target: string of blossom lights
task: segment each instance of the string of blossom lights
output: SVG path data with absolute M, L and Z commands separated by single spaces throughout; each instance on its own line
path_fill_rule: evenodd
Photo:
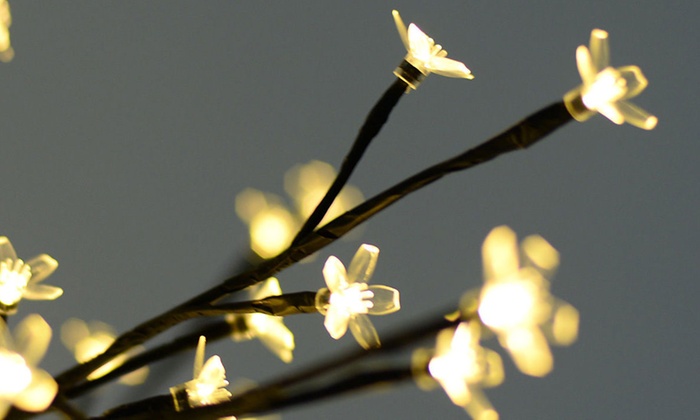
M 316 306 L 319 312 L 325 315 L 324 325 L 331 336 L 336 340 L 342 337 L 349 328 L 356 341 L 365 349 L 379 347 L 380 341 L 376 330 L 367 315 L 386 315 L 400 310 L 399 291 L 393 288 L 381 285 L 367 285 L 376 267 L 379 249 L 373 245 L 363 244 L 355 254 L 347 271 L 342 262 L 335 255 L 328 258 L 323 269 L 323 273 L 327 287 L 319 290 L 316 296 Z

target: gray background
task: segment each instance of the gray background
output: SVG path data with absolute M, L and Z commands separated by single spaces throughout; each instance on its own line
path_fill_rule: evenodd
M 580 83 L 574 59 L 575 47 L 587 43 L 592 28 L 609 30 L 613 65 L 639 64 L 651 85 L 634 102 L 660 117 L 658 128 L 648 133 L 627 125 L 618 127 L 599 115 L 585 124 L 572 123 L 532 149 L 506 156 L 474 170 L 452 176 L 401 201 L 370 221 L 361 238 L 327 247 L 317 261 L 280 274 L 284 291 L 314 290 L 322 286 L 321 263 L 331 252 L 347 262 L 362 240 L 382 248 L 374 281 L 401 289 L 403 309 L 397 314 L 373 320 L 382 334 L 456 302 L 463 291 L 481 285 L 480 245 L 490 228 L 508 223 L 521 236 L 539 232 L 562 253 L 562 264 L 553 285 L 553 294 L 574 304 L 582 314 L 579 342 L 569 348 L 555 350 L 555 370 L 543 380 L 524 377 L 506 360 L 506 383 L 487 392 L 504 419 L 698 418 L 697 300 L 698 296 L 698 154 L 698 11 L 697 2 L 617 1 L 265 2 L 260 1 L 38 2 L 12 1 L 14 62 L 0 65 L 0 194 L 0 233 L 9 237 L 22 258 L 45 252 L 57 258 L 61 267 L 46 283 L 64 287 L 65 295 L 55 302 L 22 302 L 21 313 L 40 312 L 56 330 L 68 317 L 102 320 L 123 331 L 209 287 L 223 277 L 247 247 L 247 228 L 234 214 L 234 196 L 247 186 L 283 195 L 282 174 L 293 165 L 319 158 L 337 167 L 369 109 L 393 80 L 392 71 L 405 53 L 389 14 L 398 8 L 406 22 L 415 22 L 476 74 L 473 82 L 431 76 L 418 91 L 405 96 L 351 179 L 369 197 L 417 171 L 476 144 L 553 101 Z M 208 347 L 208 354 L 221 354 L 231 380 L 242 377 L 261 382 L 356 345 L 349 336 L 336 343 L 324 332 L 320 315 L 287 319 L 298 340 L 294 366 L 284 365 L 256 342 L 235 345 L 226 340 Z M 466 418 L 439 389 L 427 394 L 410 383 L 387 392 L 358 395 L 286 411 L 283 418 Z M 95 393 L 102 402 L 86 401 L 94 414 L 121 401 L 167 392 L 167 387 L 190 378 L 191 353 L 156 368 L 146 391 L 133 391 L 114 384 Z M 56 334 L 42 366 L 56 374 L 73 363 Z

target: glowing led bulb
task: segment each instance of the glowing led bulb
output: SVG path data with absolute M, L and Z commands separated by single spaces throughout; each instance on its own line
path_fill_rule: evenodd
M 204 364 L 204 356 L 206 340 L 205 336 L 200 336 L 195 356 L 194 367 L 193 380 L 184 383 L 170 388 L 176 410 L 180 411 L 191 408 L 208 405 L 217 404 L 226 401 L 231 397 L 231 393 L 225 388 L 228 384 L 225 378 L 225 369 L 218 355 L 212 356 Z
M 367 284 L 374 271 L 379 252 L 378 248 L 372 245 L 363 244 L 356 253 L 347 272 L 342 262 L 334 256 L 329 257 L 324 266 L 323 273 L 327 287 L 319 290 L 316 296 L 316 306 L 320 313 L 325 315 L 324 325 L 331 336 L 335 339 L 341 338 L 349 328 L 354 337 L 361 346 L 366 349 L 380 346 L 380 342 L 376 331 L 367 315 L 383 315 L 395 312 L 400 309 L 399 293 L 396 289 L 381 285 L 371 286 Z
M 7 237 L 1 236 L 0 241 L 0 314 L 10 315 L 16 312 L 19 301 L 23 298 L 33 300 L 53 300 L 62 295 L 63 290 L 57 287 L 39 284 L 57 268 L 58 262 L 46 254 L 42 254 L 33 258 L 26 262 L 18 258 L 12 245 Z
M 58 389 L 58 385 L 52 377 L 45 371 L 36 367 L 45 354 L 51 338 L 51 328 L 42 317 L 36 314 L 32 314 L 23 319 L 15 329 L 13 340 L 8 331 L 7 325 L 0 319 L 0 419 L 4 416 L 12 405 L 24 411 L 36 412 L 45 410 L 52 402 Z
M 284 325 L 282 317 L 273 316 L 257 313 L 251 314 L 232 314 L 227 316 L 226 319 L 233 327 L 232 338 L 237 341 L 248 340 L 255 338 L 259 338 L 263 344 L 282 360 L 287 363 L 291 362 L 293 358 L 293 352 L 295 345 L 293 333 Z M 277 296 L 283 294 L 277 278 L 271 277 L 264 282 L 250 288 L 250 295 L 252 300 L 257 300 L 272 296 Z
M 553 273 L 559 261 L 558 252 L 540 236 L 531 236 L 525 239 L 519 250 L 515 233 L 506 226 L 494 228 L 484 242 L 482 250 L 484 267 L 485 283 L 480 293 L 478 311 L 482 323 L 496 333 L 502 346 L 508 350 L 516 365 L 522 372 L 534 376 L 544 376 L 553 368 L 553 360 L 547 341 L 560 345 L 567 345 L 575 341 L 578 328 L 578 312 L 570 305 L 552 296 L 549 292 L 549 281 L 545 278 Z M 519 254 L 523 257 L 522 263 Z
M 608 32 L 600 29 L 594 29 L 591 34 L 589 49 L 585 46 L 578 46 L 576 53 L 577 65 L 583 84 L 567 93 L 564 97 L 565 103 L 571 115 L 579 121 L 585 121 L 597 112 L 602 114 L 616 124 L 622 124 L 626 122 L 642 129 L 651 130 L 657 125 L 658 119 L 644 110 L 626 100 L 640 94 L 648 85 L 648 81 L 637 66 L 627 66 L 615 68 L 609 66 Z
M 73 352 L 75 359 L 80 363 L 85 363 L 102 353 L 115 341 L 116 334 L 110 325 L 100 322 L 93 322 L 89 324 L 79 319 L 71 318 L 62 325 L 61 332 L 61 338 L 66 348 Z M 103 376 L 120 366 L 130 357 L 143 350 L 143 346 L 137 346 L 127 352 L 116 357 L 87 376 L 87 380 L 94 380 Z M 143 367 L 119 378 L 119 382 L 126 385 L 137 385 L 144 382 L 149 372 L 148 367 Z
M 439 382 L 454 404 L 464 407 L 471 417 L 477 420 L 495 420 L 499 418 L 497 413 L 481 390 L 482 387 L 491 387 L 500 384 L 504 378 L 502 363 L 499 355 L 491 350 L 479 346 L 479 327 L 477 323 L 470 324 L 463 322 L 455 329 L 445 329 L 438 334 L 435 353 L 428 363 L 428 370 L 431 376 Z
M 398 12 L 393 9 L 392 14 L 401 39 L 408 53 L 404 60 L 394 72 L 396 76 L 408 84 L 409 88 L 416 89 L 423 79 L 431 73 L 435 73 L 447 77 L 473 79 L 474 77 L 469 69 L 461 62 L 446 58 L 447 52 L 431 38 L 419 29 L 413 22 L 406 28 Z

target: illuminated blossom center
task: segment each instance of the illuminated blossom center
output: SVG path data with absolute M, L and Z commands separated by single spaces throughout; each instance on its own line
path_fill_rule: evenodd
M 330 297 L 330 304 L 339 309 L 350 314 L 367 314 L 369 309 L 373 307 L 374 303 L 370 300 L 374 297 L 374 293 L 370 290 L 368 290 L 368 285 L 365 283 L 353 283 L 344 290 L 332 293 Z
M 593 110 L 597 110 L 607 104 L 613 103 L 623 98 L 628 89 L 626 81 L 621 75 L 619 71 L 611 67 L 607 67 L 596 75 L 595 80 L 591 85 L 585 86 L 582 92 L 582 99 L 587 108 Z
M 11 399 L 20 393 L 30 384 L 32 377 L 31 371 L 23 357 L 16 353 L 4 349 L 0 349 L 0 372 L 3 372 L 0 376 L 0 398 L 7 399 Z
M 20 301 L 26 289 L 28 281 L 31 277 L 31 268 L 20 259 L 13 260 L 8 258 L 0 263 L 0 303 L 10 306 L 15 304 Z
M 517 326 L 529 323 L 532 319 L 536 303 L 537 292 L 532 284 L 521 281 L 510 281 L 487 286 L 484 290 L 478 311 L 481 319 L 487 325 L 497 330 L 506 330 L 511 329 Z

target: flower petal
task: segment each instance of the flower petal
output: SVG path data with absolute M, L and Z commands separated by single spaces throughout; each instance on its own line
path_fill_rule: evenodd
M 59 297 L 63 294 L 63 289 L 54 286 L 37 284 L 31 284 L 31 281 L 27 287 L 23 294 L 23 298 L 31 300 L 54 300 Z
M 369 281 L 375 269 L 379 253 L 379 249 L 375 246 L 367 244 L 362 244 L 351 261 L 347 278 L 349 284 L 358 283 L 365 283 Z
M 407 34 L 407 30 L 397 10 L 392 10 L 392 15 L 394 19 L 397 30 L 404 45 L 407 51 L 411 50 Z
M 45 371 L 40 369 L 35 369 L 32 373 L 32 381 L 26 389 L 14 399 L 13 404 L 18 408 L 25 411 L 34 412 L 42 411 L 48 408 L 55 397 L 58 389 L 58 385 L 51 375 Z
M 205 362 L 200 373 L 196 378 L 198 381 L 218 387 L 223 387 L 228 385 L 228 381 L 225 380 L 226 374 L 222 361 L 218 355 L 214 355 Z
M 281 318 L 279 318 L 268 324 L 268 328 L 265 334 L 258 336 L 265 346 L 266 346 L 285 363 L 290 363 L 294 357 L 292 352 L 295 347 L 294 336 L 292 332 L 284 325 Z
M 627 101 L 617 101 L 617 109 L 622 115 L 625 121 L 630 124 L 643 129 L 650 130 L 654 128 L 658 122 L 658 118 L 650 114 L 646 111 Z
M 336 256 L 330 256 L 327 260 L 324 266 L 323 273 L 326 284 L 331 292 L 335 293 L 348 287 L 348 279 L 345 267 L 341 261 Z
M 367 349 L 380 347 L 380 341 L 375 328 L 369 319 L 369 317 L 363 314 L 357 314 L 350 319 L 349 326 L 352 334 L 356 340 L 363 348 Z
M 493 229 L 486 238 L 483 244 L 482 249 L 483 262 L 486 281 L 502 279 L 518 272 L 519 266 L 517 242 L 517 238 L 514 232 L 508 226 L 500 226 Z
M 408 28 L 408 42 L 410 46 L 408 49 L 410 53 L 420 59 L 430 56 L 431 50 L 432 39 L 413 23 L 411 23 Z
M 618 106 L 619 102 L 615 103 L 606 103 L 599 106 L 597 110 L 598 112 L 616 124 L 620 125 L 624 123 L 625 120 L 623 115 Z
M 252 300 L 256 300 L 265 298 L 271 296 L 277 296 L 283 294 L 278 280 L 274 277 L 270 277 L 262 283 L 257 286 L 258 287 L 251 288 L 251 292 L 250 295 Z
M 333 305 L 330 305 L 324 321 L 324 325 L 330 336 L 336 340 L 342 337 L 346 333 L 350 316 L 348 312 L 344 310 L 339 310 L 337 306 Z
M 15 251 L 11 243 L 7 237 L 3 236 L 0 239 L 0 261 L 7 259 L 16 260 L 17 256 Z
M 474 79 L 474 77 L 470 70 L 461 62 L 444 57 L 433 57 L 427 64 L 427 68 L 433 73 L 447 77 Z
M 22 355 L 30 366 L 36 366 L 43 357 L 50 343 L 52 333 L 51 328 L 47 322 L 38 314 L 31 314 L 24 318 L 16 328 L 14 336 L 15 338 L 15 345 L 18 353 Z
M 206 337 L 202 335 L 199 338 L 194 360 L 193 371 L 193 378 L 197 379 L 202 371 L 203 366 L 204 362 L 205 351 L 206 341 Z
M 28 284 L 32 284 L 37 283 L 41 281 L 53 273 L 58 266 L 57 261 L 53 258 L 46 254 L 41 254 L 41 255 L 34 257 L 25 263 L 31 268 L 32 276 Z
M 630 99 L 640 94 L 648 85 L 648 81 L 638 66 L 626 66 L 618 68 L 621 77 L 625 80 L 626 92 L 623 97 L 623 99 Z
M 590 52 L 593 64 L 596 68 L 597 72 L 609 66 L 609 53 L 608 34 L 606 31 L 599 29 L 594 29 L 591 33 L 590 44 Z
M 395 312 L 400 309 L 399 291 L 390 287 L 382 285 L 369 286 L 369 290 L 373 292 L 374 295 L 372 300 L 373 306 L 367 310 L 370 315 L 383 315 Z
M 588 85 L 594 82 L 597 72 L 597 70 L 593 62 L 590 52 L 586 46 L 579 46 L 576 51 L 576 58 L 578 70 L 584 85 Z

